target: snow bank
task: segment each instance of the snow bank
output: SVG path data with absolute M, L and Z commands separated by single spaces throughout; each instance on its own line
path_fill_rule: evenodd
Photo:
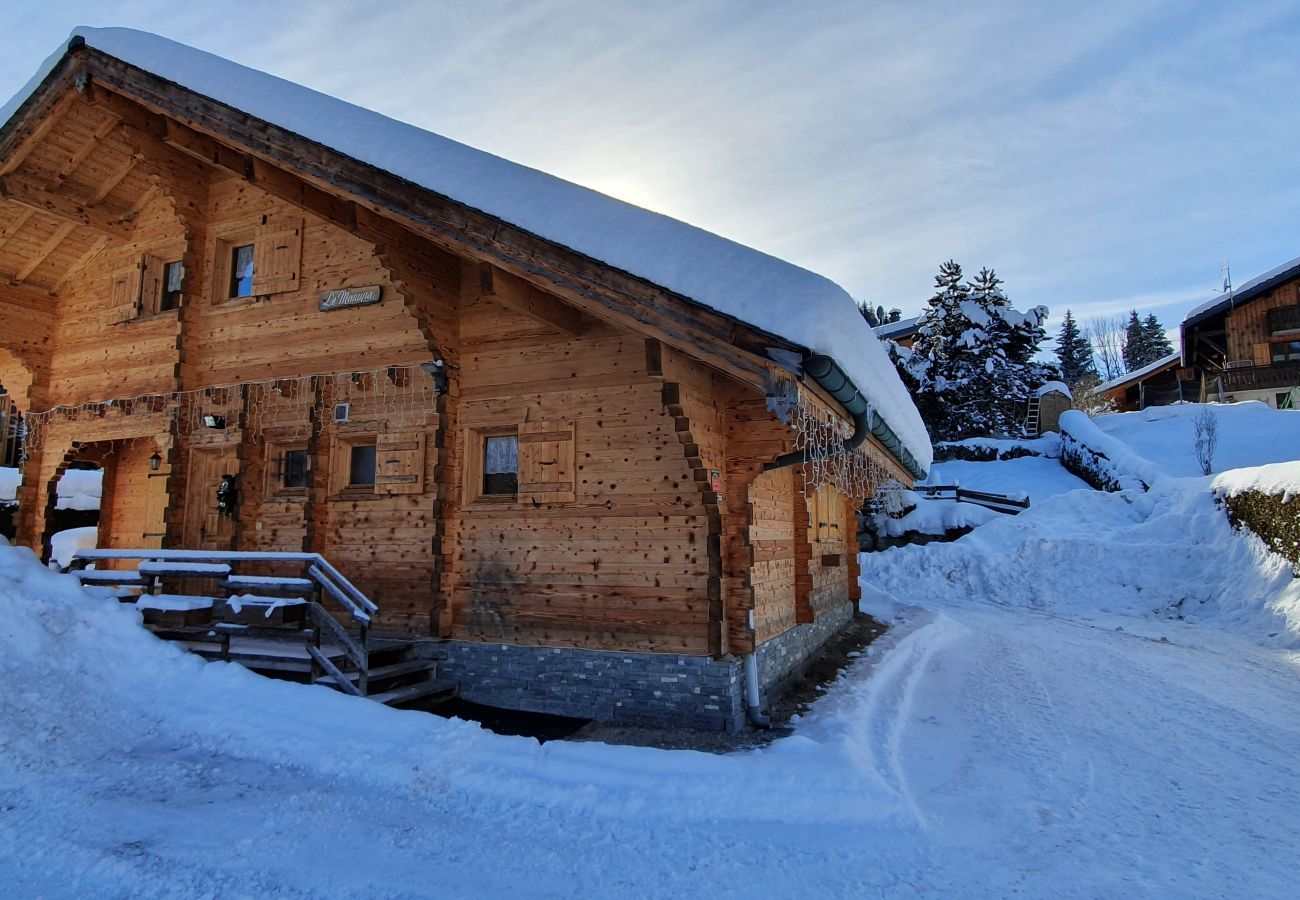
M 275 77 L 155 35 L 128 29 L 79 27 L 73 32 L 94 48 L 199 93 L 608 264 L 836 360 L 925 469 L 931 460 L 930 437 L 887 355 L 850 296 L 832 281 L 792 264 L 689 225 Z M 63 55 L 62 47 L 31 82 L 0 111 L 0 122 L 6 122 Z
M 101 506 L 103 473 L 103 469 L 68 469 L 60 478 L 57 487 L 57 495 L 56 508 L 83 511 L 98 510 Z
M 1240 632 L 1261 643 L 1300 650 L 1300 580 L 1293 579 L 1291 565 L 1248 532 L 1234 530 L 1208 490 L 1210 479 L 1160 478 L 1148 492 L 1129 490 L 1113 493 L 1074 491 L 1054 497 L 1014 517 L 1001 516 L 953 543 L 906 547 L 861 555 L 862 581 L 907 603 L 979 601 L 1035 609 L 1088 620 L 1105 615 L 1178 618 Z
M 93 549 L 97 546 L 98 528 L 94 526 L 69 529 L 54 533 L 51 537 L 51 555 L 54 562 L 62 569 L 67 569 L 71 564 L 76 552 L 83 549 Z
M 1300 460 L 1276 464 L 1231 470 L 1213 477 L 1212 488 L 1216 493 L 1225 496 L 1234 496 L 1247 491 L 1255 491 L 1266 494 L 1277 495 L 1287 498 L 1300 494 Z
M 1194 455 L 1194 419 L 1204 408 L 1212 411 L 1218 422 L 1218 444 L 1213 463 L 1215 472 L 1300 459 L 1300 410 L 1275 410 L 1259 400 L 1228 404 L 1184 404 L 1149 408 L 1142 411 L 1104 415 L 1093 420 L 1097 428 L 1152 463 L 1163 473 L 1178 476 L 1201 476 L 1201 469 Z
M 1077 410 L 1069 410 L 1061 414 L 1059 423 L 1062 441 L 1062 462 L 1079 466 L 1096 476 L 1109 488 L 1123 489 L 1149 487 L 1162 475 L 1154 465 L 1134 452 L 1128 445 L 1102 432 L 1086 414 Z
M 1048 381 L 1034 390 L 1035 396 L 1041 397 L 1052 392 L 1057 392 L 1063 394 L 1067 397 L 1073 398 L 1072 392 L 1064 382 L 1060 381 Z
M 979 461 L 1003 460 L 1023 456 L 1039 456 L 1053 458 L 1059 457 L 1061 444 L 1060 436 L 1054 432 L 1048 432 L 1035 439 L 1011 438 L 975 437 L 953 442 L 940 442 L 935 445 L 936 459 L 967 459 Z M 939 484 L 932 474 L 928 479 L 929 483 Z
M 932 470 L 931 479 L 934 484 L 954 485 L 970 490 L 1007 495 L 1024 494 L 1035 504 L 1068 491 L 1091 488 L 1088 484 L 1067 470 L 1055 459 L 1033 456 L 1027 456 L 995 461 L 975 461 L 953 460 L 936 464 Z

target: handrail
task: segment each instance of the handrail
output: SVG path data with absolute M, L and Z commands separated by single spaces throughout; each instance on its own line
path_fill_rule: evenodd
M 302 566 L 321 594 L 327 595 L 345 609 L 357 624 L 359 635 L 356 639 L 317 602 L 309 601 L 308 608 L 317 636 L 324 630 L 340 647 L 358 669 L 358 683 L 353 691 L 365 695 L 368 683 L 368 641 L 372 617 L 380 610 L 375 603 L 318 553 L 304 552 L 134 549 L 96 549 L 80 549 L 73 554 L 70 570 L 83 570 L 89 563 L 99 560 L 136 560 L 140 562 L 185 563 L 295 563 Z M 315 664 L 319 665 L 320 650 L 308 641 L 308 651 Z M 331 665 L 320 668 L 338 678 L 337 669 Z

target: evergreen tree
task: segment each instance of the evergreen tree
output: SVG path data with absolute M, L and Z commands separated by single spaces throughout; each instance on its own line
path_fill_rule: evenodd
M 1148 355 L 1146 335 L 1142 323 L 1134 309 L 1130 314 L 1126 327 L 1123 357 L 1127 371 L 1132 372 L 1146 364 Z
M 957 440 L 977 434 L 1015 433 L 1023 417 L 1023 404 L 1033 389 L 1056 374 L 1054 369 L 1032 361 L 1044 334 L 1042 324 L 1048 310 L 1039 306 L 1024 314 L 1012 308 L 995 273 L 985 268 L 969 282 L 963 282 L 961 267 L 951 260 L 943 264 L 935 280 L 936 290 L 918 321 L 917 334 L 911 352 L 893 354 L 906 383 L 917 385 L 913 395 L 933 437 L 942 440 Z
M 1067 309 L 1057 341 L 1056 352 L 1063 380 L 1072 388 L 1081 383 L 1086 376 L 1097 376 L 1094 360 L 1094 351 L 1090 341 L 1083 334 L 1072 314 L 1071 310 Z
M 875 311 L 866 301 L 859 301 L 858 306 L 859 310 L 869 325 L 874 328 L 878 327 L 882 324 Z
M 1148 364 L 1167 356 L 1173 352 L 1173 347 L 1165 333 L 1164 328 L 1153 313 L 1148 315 L 1143 324 L 1146 346 L 1149 355 Z

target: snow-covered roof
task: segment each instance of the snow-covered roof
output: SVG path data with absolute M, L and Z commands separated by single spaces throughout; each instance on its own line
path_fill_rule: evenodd
M 928 433 L 897 373 L 849 294 L 829 279 L 777 258 L 676 220 L 214 55 L 148 33 L 127 29 L 78 27 L 72 34 L 94 49 L 219 102 L 676 293 L 835 360 L 924 469 L 933 459 Z M 0 112 L 2 128 L 67 52 L 62 47 Z
M 1067 397 L 1073 399 L 1072 393 L 1067 385 L 1061 381 L 1049 381 L 1037 388 L 1034 392 L 1036 396 L 1041 397 L 1052 392 L 1057 392 L 1063 394 Z
M 1095 390 L 1099 392 L 1105 392 L 1140 380 L 1145 377 L 1170 367 L 1179 362 L 1180 354 L 1177 350 L 1143 367 L 1100 384 Z
M 920 315 L 876 327 L 874 331 L 877 339 L 895 339 L 909 334 L 915 331 Z
M 1300 277 L 1300 256 L 1247 281 L 1230 292 L 1225 292 L 1195 307 L 1184 317 L 1183 326 L 1191 325 L 1237 304 L 1247 302 L 1264 293 L 1281 283 Z

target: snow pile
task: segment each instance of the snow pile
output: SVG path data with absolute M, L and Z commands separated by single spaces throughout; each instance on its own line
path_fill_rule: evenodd
M 1292 578 L 1291 566 L 1253 535 L 1234 530 L 1208 490 L 1210 479 L 1156 479 L 1150 491 L 1130 490 L 1114 493 L 1076 490 L 1054 497 L 1015 516 L 1001 516 L 953 543 L 906 547 L 861 556 L 863 581 L 906 602 L 975 599 L 1092 620 L 1100 614 L 1171 617 L 1233 629 L 1266 643 L 1300 649 L 1300 581 Z
M 934 465 L 930 483 L 956 486 L 971 490 L 1010 496 L 1025 495 L 1035 504 L 1068 491 L 1083 489 L 1092 490 L 1088 484 L 1067 470 L 1055 459 L 1036 456 L 1025 456 L 995 461 L 974 461 L 952 460 Z
M 101 504 L 103 475 L 103 469 L 67 469 L 60 478 L 57 487 L 57 497 L 56 508 L 81 511 L 99 510 Z
M 1063 381 L 1054 380 L 1045 383 L 1034 390 L 1034 395 L 1040 397 L 1050 393 L 1055 392 L 1063 394 L 1067 397 L 1073 398 L 1073 394 L 1067 385 Z
M 21 482 L 21 473 L 19 469 L 12 467 L 0 467 L 0 502 L 9 502 L 16 501 L 18 488 Z
M 1257 400 L 1228 404 L 1184 404 L 1149 408 L 1143 411 L 1111 414 L 1092 420 L 1098 429 L 1152 463 L 1163 473 L 1178 476 L 1201 476 L 1201 470 L 1194 453 L 1194 419 L 1204 409 L 1210 410 L 1217 420 L 1217 447 L 1212 465 L 1216 472 L 1300 459 L 1300 410 L 1276 410 Z
M 1278 495 L 1286 499 L 1300 494 L 1300 460 L 1276 464 L 1231 470 L 1214 477 L 1212 481 L 1212 489 L 1221 496 L 1235 496 L 1244 492 L 1252 491 L 1273 495 Z
M 1125 443 L 1105 433 L 1082 411 L 1069 410 L 1061 414 L 1062 462 L 1072 469 L 1083 470 L 1100 482 L 1100 486 L 1106 489 L 1125 489 L 1148 487 L 1162 474 L 1152 463 L 1137 454 Z
M 689 225 L 275 77 L 155 35 L 128 29 L 79 27 L 73 32 L 91 47 L 213 99 L 622 270 L 836 360 L 925 469 L 931 454 L 928 434 L 890 360 L 850 296 L 832 281 L 779 259 Z M 0 112 L 0 123 L 6 122 L 65 53 L 62 47 Z
M 97 547 L 98 530 L 97 526 L 88 526 L 64 530 L 54 533 L 51 537 L 51 558 L 59 568 L 66 569 L 70 566 L 77 551 L 84 549 L 93 549 Z
M 1003 460 L 1024 456 L 1039 456 L 1053 458 L 1059 457 L 1061 444 L 1060 436 L 1054 432 L 1048 432 L 1037 438 L 999 438 L 979 436 L 951 442 L 940 442 L 935 444 L 936 458 L 943 460 L 951 459 L 981 461 Z M 932 475 L 926 480 L 934 485 L 940 483 Z
M 880 531 L 890 537 L 900 537 L 906 534 L 915 533 L 931 535 L 941 535 L 951 530 L 977 527 L 1003 515 L 976 504 L 939 499 L 920 499 L 912 510 L 899 518 L 880 517 Z

